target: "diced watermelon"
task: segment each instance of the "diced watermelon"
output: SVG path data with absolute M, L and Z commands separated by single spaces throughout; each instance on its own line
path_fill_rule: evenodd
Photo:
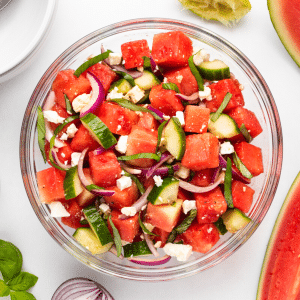
M 172 70 L 164 73 L 164 77 L 168 79 L 168 83 L 169 82 L 175 83 L 178 87 L 181 93 L 188 96 L 193 94 L 194 93 L 198 92 L 198 85 L 196 80 L 194 76 L 191 72 L 189 66 L 178 69 Z
M 238 156 L 249 171 L 253 176 L 257 176 L 262 173 L 263 173 L 263 166 L 262 153 L 261 148 L 257 147 L 244 141 L 234 145 L 234 148 Z
M 108 189 L 115 191 L 115 195 L 108 197 L 104 197 L 105 201 L 109 204 L 109 206 L 115 209 L 121 210 L 121 208 L 130 206 L 138 199 L 139 193 L 138 189 L 135 183 L 133 181 L 131 186 L 121 191 L 117 186 L 111 187 Z
M 191 225 L 185 232 L 178 236 L 179 240 L 181 238 L 185 244 L 191 245 L 193 250 L 194 251 L 202 253 L 207 253 L 218 241 L 220 237 L 219 236 L 219 232 L 215 225 L 213 224 L 200 224 L 194 221 Z
M 116 156 L 113 151 L 109 150 L 97 155 L 93 152 L 89 152 L 89 161 L 91 174 L 93 182 L 97 185 L 101 187 L 109 187 L 116 186 L 116 180 L 121 177 L 121 172 L 122 170 Z
M 131 131 L 133 125 L 137 124 L 139 117 L 135 112 L 126 108 L 122 107 L 115 103 L 108 102 L 104 102 L 101 106 L 99 111 L 98 116 L 105 124 L 109 128 L 112 133 L 120 135 L 128 135 Z
M 125 59 L 125 68 L 128 69 L 143 66 L 144 60 L 143 61 L 143 56 L 150 57 L 150 51 L 147 40 L 135 40 L 137 41 L 132 41 L 125 43 L 121 45 L 121 50 L 123 58 L 124 61 Z
M 145 128 L 137 126 L 133 126 L 132 130 L 128 137 L 127 144 L 128 144 L 127 148 L 126 155 L 132 155 L 140 153 L 155 153 L 156 149 L 157 139 L 157 131 L 153 131 Z M 152 166 L 155 161 L 153 159 L 143 158 L 127 161 L 132 165 L 146 168 Z
M 214 168 L 207 168 L 209 169 L 205 169 L 198 171 L 196 171 L 194 176 L 191 181 L 191 185 L 192 184 L 202 187 L 208 186 L 211 182 L 211 180 L 214 170 Z
M 85 93 L 90 93 L 91 89 L 90 83 L 88 79 L 81 75 L 77 78 L 74 74 L 74 70 L 68 69 L 66 70 L 59 71 L 52 85 L 52 89 L 55 93 L 56 98 L 56 102 L 60 105 L 65 108 L 66 107 L 65 102 L 64 94 L 66 94 L 71 103 L 78 95 Z
M 90 225 L 82 225 L 80 222 L 83 216 L 82 210 L 81 208 L 76 201 L 77 200 L 71 200 L 65 204 L 66 209 L 70 214 L 70 216 L 68 217 L 62 217 L 61 219 L 62 223 L 72 228 L 76 229 L 80 227 L 87 227 Z
M 184 107 L 181 102 L 179 98 L 175 96 L 176 92 L 173 90 L 167 90 L 162 87 L 162 83 L 152 88 L 149 95 L 149 99 L 153 107 L 159 110 L 165 114 L 171 116 L 175 116 L 177 110 L 178 111 L 183 111 Z
M 190 135 L 186 137 L 186 150 L 182 160 L 182 165 L 192 170 L 197 171 L 202 170 L 208 168 L 214 168 L 219 166 L 219 142 L 217 138 L 210 133 L 205 133 L 201 134 L 196 134 Z
M 179 219 L 183 200 L 179 199 L 175 202 L 176 203 L 170 204 L 154 205 L 150 203 L 148 203 L 147 208 L 145 219 L 147 223 L 149 223 L 156 227 L 168 232 L 171 232 L 172 230 L 176 225 Z
M 155 119 L 151 114 L 147 112 L 143 112 L 137 124 L 138 126 L 143 127 L 147 129 L 153 130 L 151 129 L 157 130 L 158 126 L 158 122 Z
M 118 211 L 114 210 L 112 210 L 111 215 L 111 219 L 114 225 L 117 229 L 119 232 L 121 239 L 122 240 L 131 243 L 137 235 L 139 231 L 138 213 L 134 217 L 130 217 L 126 219 L 119 219 L 119 216 L 122 214 Z M 113 233 L 112 228 L 110 224 L 110 222 L 108 222 L 108 229 L 109 229 L 111 233 Z
M 239 106 L 229 111 L 228 115 L 234 119 L 239 127 L 240 127 L 243 123 L 251 136 L 253 138 L 257 136 L 263 131 L 261 126 L 255 114 L 251 111 L 243 107 Z
M 92 204 L 96 197 L 96 195 L 90 192 L 86 189 L 84 188 L 82 193 L 76 197 L 77 203 L 78 201 L 79 206 L 84 207 L 89 205 Z M 94 184 L 93 183 L 91 176 L 90 169 L 88 168 L 84 168 L 83 171 L 86 178 L 89 182 L 90 184 Z
M 71 162 L 71 156 L 74 151 L 73 151 L 71 147 L 68 143 L 64 143 L 67 145 L 58 149 L 57 156 L 60 162 L 64 163 L 67 162 L 66 164 L 70 164 Z
M 208 86 L 211 90 L 212 100 L 208 101 L 205 101 L 206 105 L 206 107 L 210 109 L 211 113 L 212 112 L 218 111 L 217 110 L 221 104 L 225 96 L 228 92 L 232 94 L 232 96 L 228 104 L 224 110 L 224 114 L 228 112 L 232 109 L 238 106 L 244 106 L 244 99 L 241 91 L 239 82 L 237 80 L 229 79 L 224 79 L 210 85 Z
M 227 210 L 227 204 L 223 194 L 220 188 L 221 187 L 217 187 L 211 191 L 204 193 L 195 193 L 194 196 L 196 201 L 197 211 L 197 219 L 199 224 L 210 223 L 216 222 L 221 215 Z
M 64 192 L 63 183 L 65 176 L 65 172 L 57 169 L 53 167 L 51 167 L 44 170 L 37 172 L 36 177 L 37 175 L 37 183 L 41 202 L 46 203 L 50 203 L 54 201 L 61 201 L 65 200 Z
M 154 243 L 159 242 L 160 240 L 161 244 L 160 246 L 162 249 L 166 243 L 167 240 L 170 233 L 170 232 L 165 231 L 157 227 L 153 227 L 155 228 L 153 229 L 152 233 L 156 234 L 156 236 L 154 236 Z
M 186 200 L 190 200 L 193 199 L 193 195 L 192 193 L 185 190 L 181 188 L 179 188 L 177 196 L 178 199 Z
M 255 191 L 251 188 L 245 184 L 239 181 L 234 180 L 232 183 L 232 195 L 233 203 L 234 207 L 239 209 L 245 213 L 247 213 L 252 205 L 254 193 Z
M 103 64 L 99 63 L 96 64 L 88 68 L 82 75 L 86 77 L 86 73 L 89 72 L 90 72 L 96 76 L 102 84 L 105 91 L 107 93 L 110 87 L 111 83 L 118 79 L 118 75 L 107 66 Z
M 78 152 L 82 152 L 85 148 L 89 148 L 90 151 L 97 149 L 100 146 L 98 142 L 94 140 L 87 129 L 81 124 L 78 129 L 73 139 L 72 140 L 70 145 L 73 151 Z
M 184 130 L 187 132 L 199 133 L 203 133 L 207 132 L 207 129 L 210 115 L 210 111 L 208 108 L 204 107 L 197 106 L 191 105 L 187 105 L 185 109 L 184 114 L 185 123 Z
M 192 42 L 190 38 L 186 36 L 183 32 L 179 31 L 175 31 L 171 32 L 161 33 L 154 35 L 152 49 L 151 53 L 154 60 L 158 65 L 164 68 L 171 68 L 182 67 L 187 66 L 188 62 L 188 58 L 192 55 L 193 49 Z

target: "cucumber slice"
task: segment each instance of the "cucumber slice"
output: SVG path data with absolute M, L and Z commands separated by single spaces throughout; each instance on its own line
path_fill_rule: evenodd
M 129 257 L 145 255 L 151 255 L 152 253 L 149 248 L 146 242 L 147 241 L 138 241 L 140 242 L 135 242 L 123 246 L 124 253 L 124 257 Z
M 85 128 L 86 128 L 94 139 L 106 149 L 107 149 L 116 144 L 117 140 L 116 139 L 112 133 L 104 123 L 95 115 L 91 113 L 88 113 L 80 119 Z
M 214 122 L 211 120 L 215 113 L 211 113 L 210 116 L 210 120 L 208 124 L 208 130 L 213 134 L 220 139 L 229 138 L 233 137 L 239 134 L 240 132 L 238 126 L 234 120 L 229 116 L 225 114 L 221 114 L 218 119 Z
M 177 117 L 172 117 L 169 121 L 165 128 L 163 132 L 163 137 L 165 138 L 166 144 L 166 148 L 177 160 L 181 160 L 184 154 L 186 147 L 186 139 L 184 131 Z
M 82 246 L 88 249 L 93 255 L 100 254 L 106 252 L 111 248 L 112 244 L 113 243 L 109 243 L 105 245 L 102 245 L 101 243 L 94 233 L 91 228 L 87 228 L 81 227 L 76 230 L 73 235 L 74 239 L 79 242 Z
M 223 80 L 222 79 L 230 78 L 230 69 L 223 61 L 216 59 L 212 61 L 206 61 L 202 62 L 199 66 L 197 66 L 199 71 L 203 78 L 204 78 L 211 81 Z
M 176 179 L 172 177 L 166 177 L 168 178 L 164 178 L 162 183 L 161 186 L 154 186 L 147 198 L 151 203 L 155 205 L 164 204 L 171 204 L 175 201 L 177 200 L 177 196 L 179 188 L 179 180 Z
M 78 170 L 77 166 L 74 166 L 66 171 L 66 175 L 64 180 L 63 185 L 65 197 L 66 200 L 72 199 L 76 197 L 83 192 L 83 188 L 80 180 L 78 174 Z
M 117 88 L 119 93 L 121 93 L 126 94 L 132 87 L 132 85 L 125 79 L 123 78 L 117 81 L 112 84 L 109 90 L 109 92 L 113 90 L 116 86 Z
M 102 245 L 111 244 L 112 246 L 113 241 L 112 237 L 108 228 L 102 217 L 100 215 L 95 206 L 92 206 L 94 205 L 83 208 L 83 210 L 82 210 L 85 216 L 85 217 L 94 233 L 98 239 L 101 244 Z
M 251 222 L 251 219 L 244 214 L 243 212 L 236 208 L 232 209 L 228 209 L 222 216 L 223 222 L 226 227 L 227 230 L 232 233 L 236 233 L 239 230 L 243 229 L 247 224 Z
M 142 90 L 148 90 L 155 86 L 160 84 L 160 80 L 151 72 L 146 70 L 144 70 L 142 76 L 137 78 L 134 80 L 135 84 L 139 86 Z

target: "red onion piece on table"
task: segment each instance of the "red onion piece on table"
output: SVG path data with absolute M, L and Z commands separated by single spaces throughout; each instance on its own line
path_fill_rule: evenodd
M 169 255 L 163 255 L 165 256 L 153 259 L 147 259 L 140 257 L 133 257 L 127 258 L 132 262 L 133 262 L 137 264 L 149 266 L 155 266 L 164 264 L 168 262 L 171 258 Z
M 151 177 L 156 170 L 165 162 L 173 156 L 168 152 L 164 152 L 161 157 L 159 162 L 150 168 L 148 170 L 146 174 L 146 177 L 147 179 Z
M 98 78 L 93 74 L 91 72 L 87 72 L 87 78 L 90 82 L 92 89 L 92 94 L 91 98 L 89 102 L 80 112 L 80 117 L 82 117 L 87 114 L 90 113 L 94 113 L 97 109 L 103 102 L 105 99 L 105 91 L 102 84 Z

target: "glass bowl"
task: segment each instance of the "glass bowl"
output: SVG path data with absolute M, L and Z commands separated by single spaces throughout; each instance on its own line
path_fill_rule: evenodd
M 280 121 L 276 106 L 270 90 L 259 72 L 246 56 L 226 40 L 210 31 L 195 25 L 169 19 L 137 19 L 117 23 L 98 30 L 84 37 L 70 47 L 55 60 L 38 83 L 31 97 L 26 110 L 21 130 L 20 149 L 20 158 L 23 181 L 31 204 L 37 216 L 48 233 L 55 239 L 57 243 L 77 259 L 95 270 L 119 277 L 136 280 L 149 281 L 167 280 L 184 277 L 203 271 L 219 263 L 232 254 L 249 239 L 262 221 L 270 206 L 274 196 L 280 176 L 282 161 L 282 135 Z M 211 54 L 212 59 L 217 58 L 221 59 L 230 66 L 231 71 L 245 88 L 243 92 L 246 107 L 255 112 L 263 129 L 263 133 L 256 137 L 253 143 L 262 148 L 264 168 L 264 173 L 252 180 L 251 186 L 255 191 L 254 202 L 250 210 L 249 215 L 253 221 L 234 235 L 228 233 L 223 236 L 210 252 L 205 254 L 195 253 L 185 262 L 178 262 L 174 257 L 166 264 L 160 266 L 150 267 L 135 264 L 125 259 L 121 260 L 111 253 L 107 253 L 100 256 L 94 256 L 72 238 L 72 231 L 57 220 L 51 217 L 47 205 L 40 203 L 36 178 L 36 172 L 46 167 L 43 161 L 38 147 L 36 126 L 37 116 L 37 107 L 43 105 L 52 83 L 59 70 L 70 68 L 75 69 L 81 64 L 92 54 L 98 55 L 102 43 L 106 49 L 111 49 L 116 52 L 120 52 L 120 45 L 130 40 L 147 39 L 150 45 L 154 34 L 173 30 L 181 30 L 192 39 L 194 47 L 203 47 Z

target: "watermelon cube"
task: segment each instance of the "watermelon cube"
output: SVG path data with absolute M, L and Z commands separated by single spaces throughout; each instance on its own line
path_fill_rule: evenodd
M 78 204 L 76 200 L 72 200 L 66 203 L 65 204 L 66 210 L 69 212 L 70 216 L 68 217 L 62 217 L 61 219 L 62 223 L 72 228 L 76 229 L 82 227 L 87 227 L 90 225 L 84 225 L 80 223 L 81 220 L 83 216 L 82 209 Z
M 185 110 L 184 113 L 185 124 L 184 129 L 186 132 L 199 133 L 203 133 L 207 132 L 207 129 L 210 115 L 210 111 L 208 108 L 204 107 L 197 106 L 191 105 L 187 105 Z
M 156 234 L 156 236 L 154 236 L 154 243 L 161 242 L 160 248 L 161 247 L 162 249 L 166 243 L 167 240 L 170 233 L 170 232 L 165 231 L 157 227 L 153 227 L 155 228 L 153 229 L 152 233 Z
M 137 124 L 138 126 L 143 127 L 147 129 L 153 130 L 157 130 L 158 128 L 158 123 L 156 119 L 149 113 L 147 112 L 142 112 L 139 120 Z
M 232 195 L 233 203 L 234 207 L 239 209 L 245 213 L 247 213 L 252 205 L 254 193 L 255 191 L 250 187 L 243 183 L 239 181 L 234 180 L 232 183 Z
M 207 185 L 211 184 L 211 180 L 213 173 L 215 169 L 213 168 L 207 168 L 209 169 L 205 169 L 198 171 L 196 171 L 194 176 L 191 181 L 191 185 L 192 184 L 202 187 L 209 186 Z

